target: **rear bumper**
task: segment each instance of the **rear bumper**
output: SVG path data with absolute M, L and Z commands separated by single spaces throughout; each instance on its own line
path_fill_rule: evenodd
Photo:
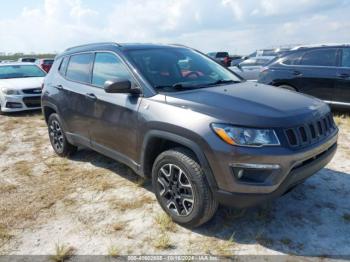
M 244 208 L 254 206 L 259 204 L 273 199 L 279 197 L 298 184 L 301 183 L 309 177 L 314 174 L 325 166 L 330 162 L 333 157 L 335 153 L 337 148 L 337 144 L 336 143 L 318 155 L 317 158 L 310 162 L 299 167 L 294 168 L 286 177 L 276 190 L 270 193 L 235 193 L 229 192 L 222 190 L 218 190 L 214 192 L 214 196 L 221 204 L 238 208 Z

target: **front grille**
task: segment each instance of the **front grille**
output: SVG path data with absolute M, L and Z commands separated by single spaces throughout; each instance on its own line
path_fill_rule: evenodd
M 284 132 L 288 143 L 290 147 L 297 148 L 303 147 L 308 145 L 313 144 L 329 136 L 336 128 L 333 118 L 331 113 L 330 113 L 312 122 L 308 123 L 295 127 L 286 129 Z
M 25 94 L 41 94 L 42 90 L 41 88 L 33 88 L 31 89 L 24 89 L 21 91 Z
M 35 97 L 27 97 L 23 98 L 23 101 L 26 106 L 30 108 L 39 107 L 41 106 L 41 97 L 39 96 Z

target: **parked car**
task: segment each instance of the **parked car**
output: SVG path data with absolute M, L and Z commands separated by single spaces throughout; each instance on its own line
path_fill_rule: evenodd
M 31 63 L 35 63 L 36 62 L 36 58 L 31 58 L 27 57 L 25 58 L 19 58 L 18 61 L 19 62 Z
M 201 53 L 190 48 L 172 45 L 132 44 L 105 43 L 81 46 L 68 49 L 56 58 L 53 66 L 44 83 L 42 101 L 42 110 L 48 126 L 49 137 L 54 150 L 60 156 L 72 155 L 79 146 L 87 147 L 128 165 L 140 176 L 152 179 L 154 191 L 160 205 L 174 221 L 182 225 L 193 227 L 203 224 L 213 216 L 219 203 L 240 208 L 256 205 L 284 194 L 326 165 L 332 158 L 336 150 L 338 130 L 333 120 L 329 106 L 317 99 L 279 88 L 242 81 L 232 72 Z
M 332 105 L 350 107 L 350 45 L 340 45 L 338 46 L 320 46 L 299 48 L 278 59 L 271 62 L 262 72 L 259 77 L 259 82 L 276 86 L 314 96 Z
M 273 59 L 277 56 L 277 52 L 273 49 L 261 49 L 263 50 L 258 50 L 254 52 L 247 56 L 247 59 L 252 58 L 264 57 L 264 58 L 272 60 Z
M 230 66 L 232 60 L 228 52 L 211 52 L 213 53 L 208 53 L 207 55 L 214 59 L 223 65 L 227 67 Z
M 246 80 L 257 81 L 259 77 L 260 72 L 264 65 L 266 65 L 270 60 L 271 59 L 261 58 L 252 58 L 244 61 L 240 63 L 236 66 L 230 67 L 230 71 L 231 70 Z
M 46 58 L 42 59 L 38 59 L 36 60 L 36 64 L 38 64 L 44 71 L 48 73 L 50 70 L 54 61 L 54 59 Z
M 41 108 L 41 87 L 46 73 L 40 68 L 37 65 L 29 63 L 11 63 L 7 64 L 0 64 L 0 113 L 39 109 Z

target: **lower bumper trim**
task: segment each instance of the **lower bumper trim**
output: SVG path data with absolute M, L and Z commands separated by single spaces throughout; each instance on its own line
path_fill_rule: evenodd
M 225 191 L 220 190 L 214 191 L 214 197 L 222 204 L 227 206 L 231 206 L 237 208 L 245 208 L 255 206 L 261 203 L 269 201 L 278 197 L 282 195 L 295 186 L 305 181 L 309 177 L 316 173 L 330 162 L 333 157 L 335 153 L 337 148 L 337 144 L 335 144 L 326 151 L 318 159 L 314 161 L 297 168 L 290 172 L 286 178 L 278 188 L 274 191 L 270 193 L 263 194 L 247 193 L 233 193 Z

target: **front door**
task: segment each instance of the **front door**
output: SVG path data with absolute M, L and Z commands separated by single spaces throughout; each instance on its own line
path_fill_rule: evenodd
M 328 101 L 332 100 L 334 91 L 336 78 L 337 74 L 337 49 L 333 48 L 325 49 L 323 48 L 321 49 L 306 51 L 302 57 L 300 61 L 300 65 L 293 67 L 293 74 L 297 80 L 298 91 L 311 95 L 323 100 Z
M 124 63 L 116 54 L 108 52 L 96 52 L 92 76 L 92 84 L 95 90 L 94 93 L 97 99 L 95 103 L 95 107 L 93 120 L 91 128 L 91 134 L 92 146 L 98 151 L 113 158 L 116 158 L 130 165 L 136 164 L 137 160 L 138 134 L 139 130 L 138 109 L 142 98 L 138 95 L 126 94 L 116 94 L 106 93 L 103 88 L 105 81 L 119 78 L 124 79 L 128 79 L 134 82 L 133 77 Z

